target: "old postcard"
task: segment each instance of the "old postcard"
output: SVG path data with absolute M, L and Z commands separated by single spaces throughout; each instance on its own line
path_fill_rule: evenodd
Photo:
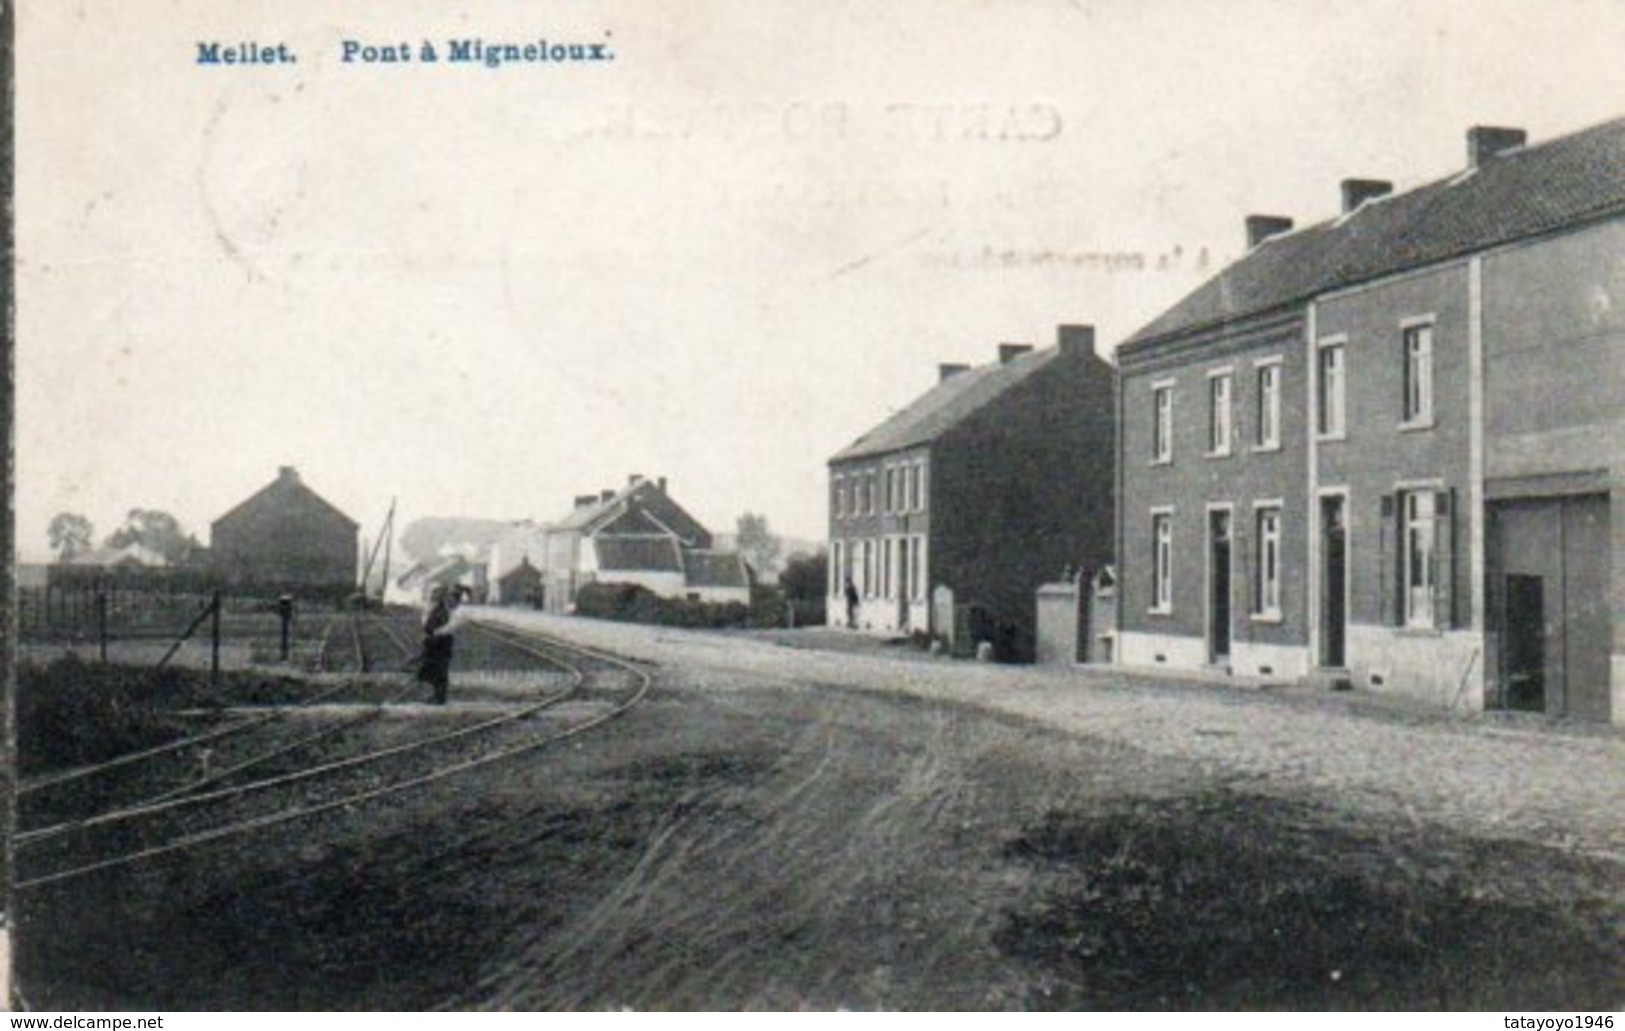
M 1032 0 L 869 3 L 399 0 L 383 4 L 76 0 L 14 10 L 12 795 L 6 910 L 13 1007 L 40 1010 L 1476 1010 L 1562 1013 L 1576 1031 L 1610 1027 L 1625 981 L 1625 70 L 1620 3 Z

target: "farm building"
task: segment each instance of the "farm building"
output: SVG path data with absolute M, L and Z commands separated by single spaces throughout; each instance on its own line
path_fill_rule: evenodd
M 921 631 L 966 647 L 990 639 L 1010 658 L 1031 658 L 1036 590 L 1068 569 L 1092 573 L 1111 562 L 1115 442 L 1113 369 L 1094 351 L 1094 331 L 1090 326 L 1061 326 L 1056 347 L 1036 352 L 1028 345 L 1001 344 L 997 362 L 982 366 L 943 365 L 937 385 L 831 458 L 829 623 L 847 625 L 846 583 L 858 593 L 856 628 L 887 635 Z
M 709 601 L 749 601 L 749 580 L 737 556 L 712 551 L 713 535 L 668 495 L 664 477 L 653 481 L 634 474 L 623 488 L 577 497 L 570 513 L 547 527 L 544 572 L 545 608 L 556 613 L 572 611 L 577 591 L 588 583 L 634 584 L 668 598 L 693 597 Z
M 341 596 L 356 589 L 359 549 L 359 525 L 304 484 L 294 467 L 282 467 L 276 479 L 218 518 L 211 525 L 211 564 L 214 573 L 226 588 Z
M 1625 722 L 1625 396 L 1625 224 L 1625 119 L 1532 147 L 1521 130 L 1478 126 L 1467 134 L 1467 169 L 1400 194 L 1376 179 L 1345 179 L 1337 217 L 1294 231 L 1290 219 L 1256 215 L 1247 220 L 1249 252 L 1127 341 L 1117 352 L 1121 370 L 1120 635 L 1124 663 L 1346 682 L 1450 705 L 1523 709 Z

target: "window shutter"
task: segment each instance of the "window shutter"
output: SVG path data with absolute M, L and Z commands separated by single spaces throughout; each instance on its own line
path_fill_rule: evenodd
M 1437 492 L 1435 499 L 1435 556 L 1437 565 L 1434 582 L 1435 602 L 1435 626 L 1443 630 L 1456 626 L 1455 603 L 1454 488 Z
M 1401 610 L 1398 604 L 1401 579 L 1400 573 L 1401 549 L 1399 545 L 1399 511 L 1398 496 L 1390 494 L 1380 497 L 1378 557 L 1379 591 L 1379 620 L 1381 625 L 1390 626 L 1399 625 Z

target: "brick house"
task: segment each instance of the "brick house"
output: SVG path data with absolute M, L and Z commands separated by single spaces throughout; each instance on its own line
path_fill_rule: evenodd
M 1623 119 L 1529 148 L 1521 131 L 1480 127 L 1469 131 L 1466 171 L 1397 195 L 1380 180 L 1345 180 L 1339 217 L 1293 232 L 1289 219 L 1248 218 L 1250 252 L 1127 341 L 1118 351 L 1121 374 L 1120 634 L 1122 662 L 1350 682 L 1452 706 L 1528 708 L 1600 719 L 1625 720 L 1625 534 L 1610 511 L 1625 482 L 1625 314 L 1611 303 L 1625 292 L 1625 124 Z
M 211 566 L 215 576 L 227 587 L 251 587 L 262 590 L 342 597 L 357 587 L 360 525 L 304 484 L 295 468 L 283 466 L 276 479 L 211 523 Z
M 948 640 L 958 631 L 947 607 L 932 605 L 934 594 L 963 611 L 974 607 L 985 613 L 986 633 L 998 635 L 1011 657 L 1031 658 L 1036 588 L 1070 569 L 1096 570 L 1110 562 L 1114 447 L 1112 366 L 1095 354 L 1092 326 L 1061 326 L 1056 347 L 1035 352 L 1029 345 L 1001 344 L 997 362 L 975 368 L 944 364 L 937 385 L 830 459 L 829 625 L 846 626 L 844 587 L 849 578 L 860 594 L 858 628 L 886 635 L 920 631 Z

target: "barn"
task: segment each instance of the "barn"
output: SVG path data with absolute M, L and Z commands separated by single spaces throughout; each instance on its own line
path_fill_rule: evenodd
M 222 584 L 229 589 L 339 598 L 356 590 L 360 525 L 308 487 L 293 467 L 283 466 L 277 478 L 211 523 L 212 569 Z

